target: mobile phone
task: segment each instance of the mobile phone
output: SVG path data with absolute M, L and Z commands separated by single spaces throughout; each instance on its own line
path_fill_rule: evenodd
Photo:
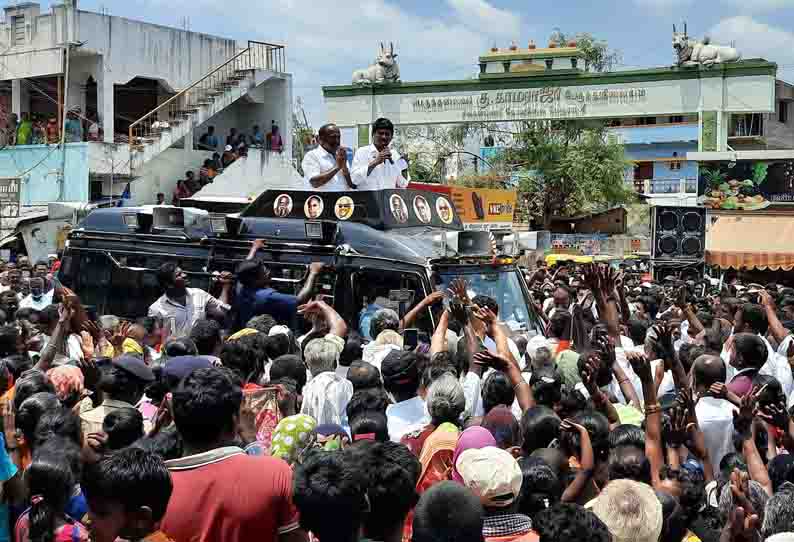
M 413 350 L 418 344 L 418 336 L 419 330 L 415 328 L 404 329 L 403 337 L 404 339 L 404 345 L 405 349 L 409 350 Z

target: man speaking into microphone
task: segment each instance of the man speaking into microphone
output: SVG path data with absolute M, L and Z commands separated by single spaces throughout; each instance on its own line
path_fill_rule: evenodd
M 377 190 L 407 188 L 408 181 L 401 173 L 408 168 L 407 160 L 401 156 L 397 151 L 389 148 L 394 134 L 394 126 L 390 120 L 383 118 L 378 118 L 372 126 L 372 136 L 373 144 L 359 148 L 355 154 L 352 165 L 352 177 L 359 190 Z

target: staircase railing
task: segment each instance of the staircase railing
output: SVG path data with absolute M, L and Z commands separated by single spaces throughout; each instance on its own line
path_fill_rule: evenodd
M 286 71 L 285 46 L 254 41 L 249 41 L 247 48 L 241 51 L 131 124 L 129 128 L 129 136 L 130 152 L 141 149 L 147 144 L 153 142 L 164 132 L 183 122 L 189 122 L 191 115 L 199 111 L 202 106 L 211 104 L 217 98 L 246 78 L 249 72 L 259 69 L 282 73 Z

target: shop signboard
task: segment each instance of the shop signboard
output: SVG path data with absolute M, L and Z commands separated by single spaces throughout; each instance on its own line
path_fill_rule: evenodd
M 794 160 L 768 161 L 741 161 L 701 163 L 699 169 L 698 202 L 709 209 L 725 211 L 758 211 L 776 205 L 794 205 Z
M 20 179 L 17 177 L 4 178 L 0 178 L 0 218 L 18 218 L 20 206 Z
M 516 191 L 512 190 L 471 188 L 451 185 L 443 185 L 419 183 L 410 183 L 409 188 L 424 190 L 445 194 L 450 198 L 463 225 L 464 229 L 484 231 L 493 230 L 509 230 L 512 226 L 517 197 Z

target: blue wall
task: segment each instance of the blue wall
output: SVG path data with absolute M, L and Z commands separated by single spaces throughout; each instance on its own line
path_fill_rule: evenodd
M 22 175 L 21 198 L 21 205 L 44 204 L 55 201 L 89 202 L 89 183 L 88 142 L 66 144 L 65 165 L 63 161 L 63 150 L 56 145 L 37 145 L 6 147 L 0 150 L 0 177 L 14 177 Z M 63 164 L 64 166 L 64 185 L 62 198 L 60 195 L 58 175 Z
M 652 145 L 625 145 L 625 155 L 628 160 L 637 161 L 653 161 L 654 159 L 663 158 L 668 159 L 672 157 L 674 151 L 681 159 L 681 169 L 673 172 L 670 168 L 670 162 L 654 162 L 654 178 L 662 179 L 677 178 L 697 178 L 698 174 L 698 166 L 696 161 L 684 161 L 687 152 L 697 152 L 697 144 L 675 143 L 659 143 Z M 631 168 L 627 171 L 631 174 Z
M 669 142 L 693 142 L 697 143 L 699 129 L 698 124 L 669 125 L 653 125 L 622 128 L 610 128 L 610 132 L 620 136 L 625 145 L 636 144 L 653 144 Z

